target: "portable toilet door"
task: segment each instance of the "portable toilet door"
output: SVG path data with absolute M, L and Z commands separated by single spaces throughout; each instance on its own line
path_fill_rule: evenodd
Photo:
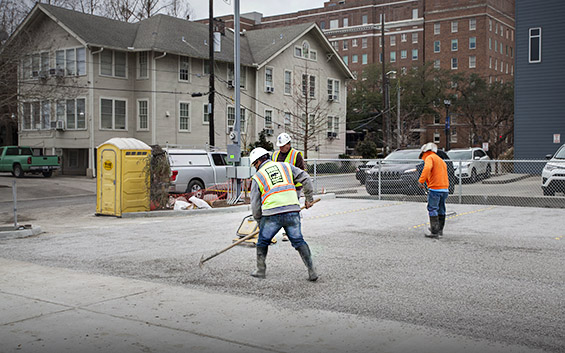
M 150 186 L 148 176 L 148 164 L 150 160 L 151 148 L 143 142 L 132 138 L 113 138 L 98 146 L 97 208 L 97 215 L 109 215 L 121 217 L 122 213 L 129 212 L 149 211 Z

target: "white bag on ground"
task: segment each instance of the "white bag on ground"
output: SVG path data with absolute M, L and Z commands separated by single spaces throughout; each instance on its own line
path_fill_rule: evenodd
M 195 205 L 200 209 L 212 208 L 207 202 L 194 196 L 193 196 L 189 198 L 189 201 L 193 203 Z
M 185 210 L 192 206 L 191 205 L 191 204 L 187 202 L 179 200 L 176 200 L 174 204 L 174 210 Z

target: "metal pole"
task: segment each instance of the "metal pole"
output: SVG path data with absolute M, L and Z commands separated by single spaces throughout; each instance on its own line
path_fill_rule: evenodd
M 389 122 L 390 116 L 388 113 L 388 107 L 386 75 L 385 64 L 385 16 L 384 11 L 381 15 L 381 47 L 382 77 L 382 91 L 383 97 L 384 115 L 383 134 L 385 137 L 386 154 L 390 153 L 390 147 Z
M 18 229 L 17 213 L 17 195 L 16 180 L 13 180 L 12 183 L 13 199 L 14 223 L 14 228 L 17 229 Z
M 400 113 L 400 75 L 398 75 L 397 86 L 398 84 L 397 91 L 397 148 L 401 149 L 401 132 Z
M 210 147 L 215 146 L 215 142 L 214 111 L 214 93 L 215 89 L 214 66 L 214 28 L 213 5 L 213 0 L 209 0 L 209 64 L 209 71 L 210 75 L 209 80 L 209 92 L 208 99 L 210 107 L 209 116 L 209 143 Z
M 459 164 L 459 168 L 458 166 L 459 174 L 459 204 L 463 203 L 462 202 L 462 168 L 462 162 L 460 159 Z
M 378 199 L 381 200 L 381 162 L 379 159 L 378 164 L 379 168 L 378 169 L 378 195 L 379 195 Z
M 235 103 L 235 110 L 236 119 L 234 128 L 236 136 L 235 143 L 236 145 L 240 146 L 241 137 L 240 132 L 240 121 L 241 117 L 240 98 L 240 81 L 241 77 L 240 72 L 241 68 L 240 67 L 240 0 L 235 0 L 234 3 L 234 59 Z M 241 179 L 237 179 L 237 186 L 236 195 L 239 196 L 241 191 Z M 240 162 L 235 162 L 236 166 L 240 165 Z
M 317 159 L 315 159 L 314 162 L 314 192 L 317 193 L 318 191 L 318 187 L 317 170 Z

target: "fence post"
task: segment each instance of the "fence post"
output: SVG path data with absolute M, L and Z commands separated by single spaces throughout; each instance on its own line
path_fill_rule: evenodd
M 378 199 L 381 200 L 381 162 L 379 159 L 378 164 L 379 168 L 378 169 Z
M 458 168 L 459 172 L 459 176 L 458 180 L 459 184 L 459 204 L 463 203 L 462 202 L 462 160 L 459 160 L 459 166 Z
M 314 193 L 316 194 L 318 193 L 318 189 L 317 172 L 317 159 L 314 159 Z
M 14 220 L 14 228 L 17 229 L 18 229 L 17 213 L 17 197 L 16 180 L 12 180 L 13 202 Z

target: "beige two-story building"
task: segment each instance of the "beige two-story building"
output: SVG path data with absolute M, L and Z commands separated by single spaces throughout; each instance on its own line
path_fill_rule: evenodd
M 96 147 L 112 137 L 133 137 L 152 145 L 170 144 L 203 147 L 208 143 L 209 129 L 208 98 L 209 89 L 208 26 L 160 14 L 136 23 L 127 23 L 38 3 L 10 39 L 14 50 L 21 52 L 18 86 L 20 100 L 19 127 L 19 143 L 62 156 L 64 174 L 94 174 L 96 167 Z M 265 131 L 269 140 L 274 141 L 279 133 L 286 131 L 294 135 L 294 146 L 301 150 L 306 146 L 308 158 L 335 158 L 345 151 L 346 84 L 353 76 L 316 24 L 301 24 L 285 27 L 241 32 L 241 140 L 243 147 L 259 139 L 259 133 Z M 233 65 L 234 59 L 234 32 L 227 30 L 221 37 L 221 50 L 215 53 L 215 102 L 214 106 L 215 146 L 221 149 L 232 143 L 230 137 L 235 121 Z

